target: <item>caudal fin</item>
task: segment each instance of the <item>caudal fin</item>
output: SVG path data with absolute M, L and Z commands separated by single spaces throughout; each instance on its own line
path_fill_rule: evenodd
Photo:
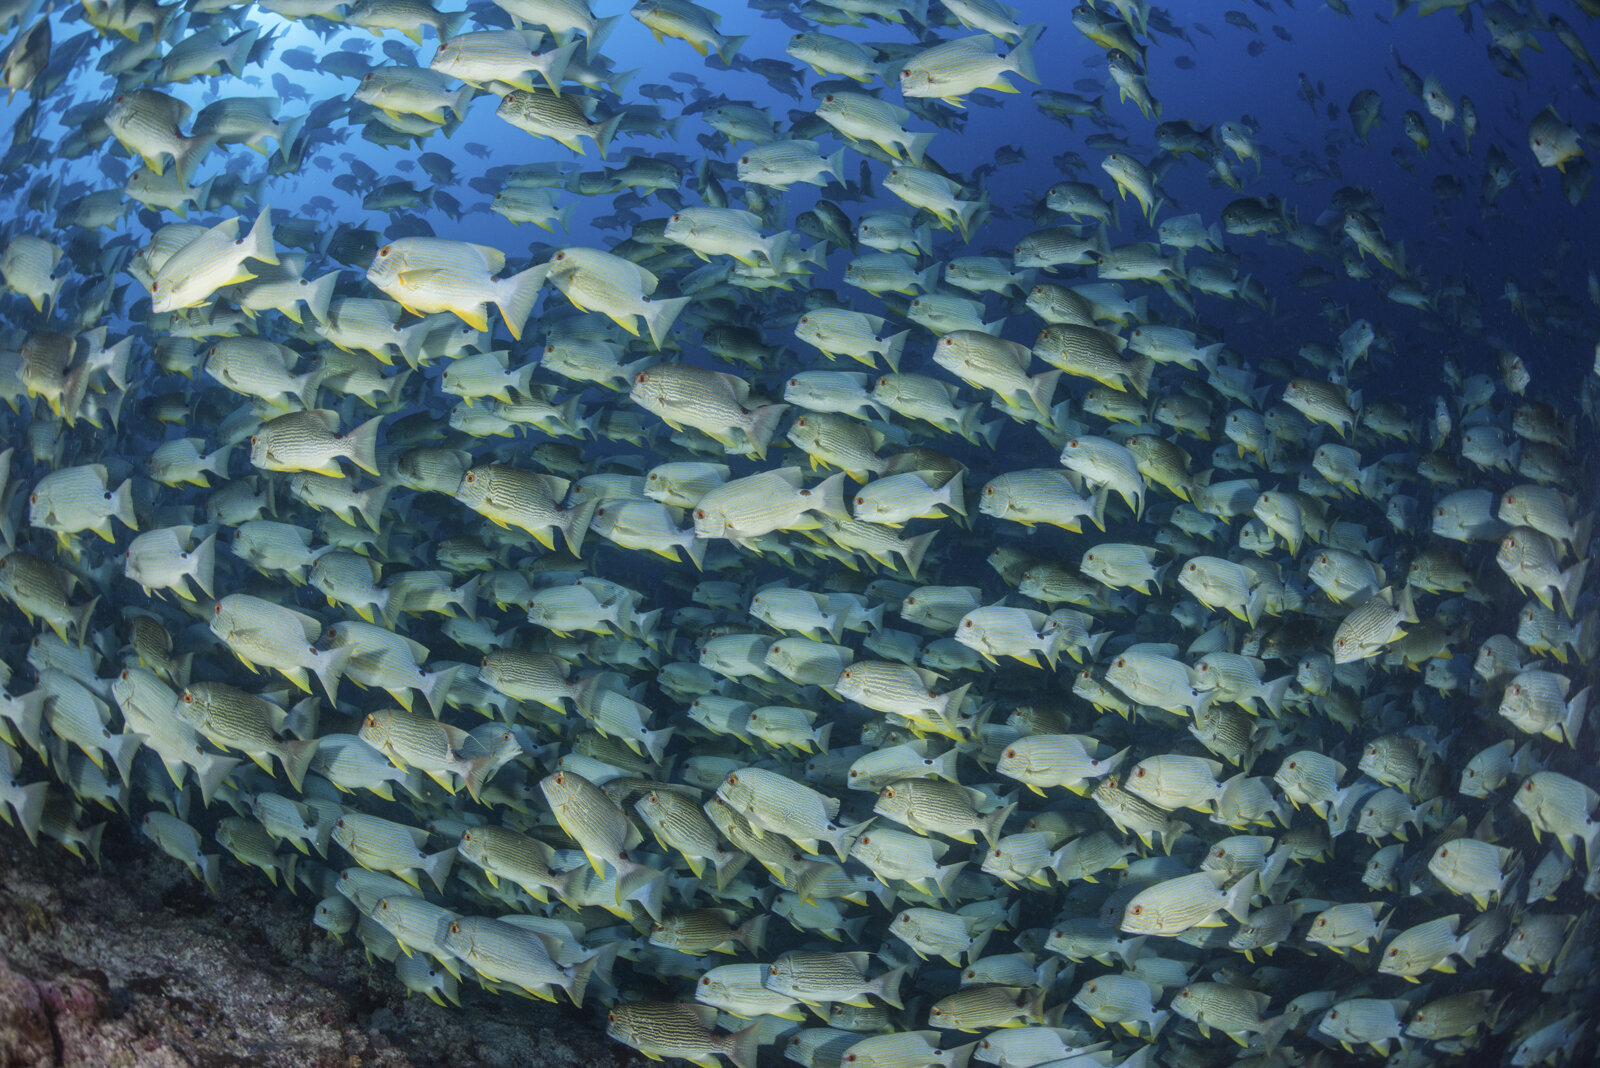
M 189 576 L 205 595 L 208 600 L 214 597 L 214 577 L 216 557 L 216 535 L 212 534 L 206 538 L 189 553 L 188 568 Z
M 270 206 L 264 206 L 259 214 L 255 223 L 242 241 L 246 258 L 277 266 L 279 262 L 275 249 Z
M 598 502 L 591 500 L 586 500 L 563 512 L 558 524 L 566 541 L 569 550 L 574 556 L 578 555 Z
M 1040 85 L 1040 80 L 1033 54 L 1034 47 L 1045 28 L 1045 23 L 1034 23 L 1026 28 L 1019 42 L 1008 57 L 1013 63 L 1017 74 L 1028 81 Z
M 305 287 L 302 298 L 319 323 L 327 324 L 329 309 L 339 277 L 339 271 L 333 271 L 311 282 L 302 282 Z
M 286 741 L 282 745 L 280 756 L 285 774 L 294 790 L 299 793 L 305 775 L 318 748 L 318 740 L 313 738 L 308 740 Z
M 523 329 L 537 299 L 549 269 L 547 262 L 529 268 L 497 283 L 495 302 L 503 317 L 508 330 L 516 340 L 520 341 Z
M 756 409 L 751 413 L 749 425 L 746 429 L 746 435 L 754 448 L 757 459 L 764 459 L 771 440 L 783 415 L 788 409 L 788 404 L 770 404 Z
M 359 468 L 375 476 L 379 475 L 377 455 L 377 434 L 383 416 L 376 416 L 355 428 L 346 435 L 346 456 Z
M 620 112 L 603 122 L 596 128 L 592 132 L 598 153 L 602 160 L 606 158 L 610 144 L 625 114 Z
M 659 350 L 664 340 L 679 315 L 691 300 L 687 297 L 654 300 L 648 307 L 645 314 L 646 324 L 655 347 Z

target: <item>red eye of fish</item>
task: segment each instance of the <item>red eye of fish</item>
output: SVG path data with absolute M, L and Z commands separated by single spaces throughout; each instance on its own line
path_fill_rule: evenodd
M 1293 761 L 1290 761 L 1287 766 L 1289 770 L 1294 770 L 1297 766 L 1297 762 Z
M 700 519 L 706 519 L 706 512 L 703 510 L 696 510 L 696 517 Z
M 1143 907 L 1138 905 L 1134 905 L 1131 910 L 1133 915 L 1142 915 Z

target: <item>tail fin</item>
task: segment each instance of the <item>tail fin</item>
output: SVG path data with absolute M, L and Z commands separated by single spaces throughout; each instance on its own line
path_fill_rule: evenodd
M 783 415 L 788 409 L 789 405 L 780 403 L 763 406 L 754 410 L 750 416 L 750 424 L 745 433 L 756 450 L 756 459 L 764 459 L 771 440 Z
M 964 240 L 969 239 L 972 228 L 978 218 L 980 212 L 984 211 L 987 205 L 982 201 L 963 201 L 958 203 L 956 215 L 958 225 Z
M 900 984 L 910 967 L 909 963 L 893 969 L 872 980 L 870 986 L 871 992 L 893 1008 L 903 1010 L 905 1006 L 899 994 Z
M 1005 823 L 1016 809 L 1016 803 L 1011 803 L 996 810 L 984 819 L 980 829 L 990 846 L 994 847 L 998 840 Z
M 966 866 L 965 861 L 945 866 L 936 868 L 935 882 L 940 896 L 948 902 L 954 902 L 955 883 Z
M 391 487 L 387 485 L 378 485 L 364 492 L 356 508 L 370 529 L 376 533 L 380 532 L 380 521 Z
M 757 1059 L 763 1027 L 763 1022 L 759 1019 L 749 1026 L 728 1036 L 728 1045 L 725 1052 L 736 1068 L 756 1068 Z
M 551 92 L 559 96 L 564 79 L 573 54 L 577 47 L 577 41 L 569 41 L 568 43 L 538 57 L 541 61 L 540 69 Z
M 319 742 L 315 739 L 289 741 L 283 742 L 280 756 L 285 774 L 294 790 L 299 793 L 305 775 L 316 753 Z
M 190 185 L 193 174 L 198 165 L 216 144 L 218 138 L 214 135 L 196 137 L 182 138 L 179 152 L 174 155 L 174 162 L 181 184 L 186 186 Z
M 736 35 L 723 38 L 717 45 L 717 52 L 720 59 L 726 64 L 731 65 L 740 50 L 749 39 L 749 35 Z
M 290 381 L 296 383 L 295 395 L 305 410 L 315 410 L 317 397 L 326 374 L 319 368 L 315 368 L 299 376 L 291 377 Z
M 123 482 L 117 489 L 114 495 L 115 517 L 123 523 L 131 530 L 137 531 L 139 527 L 131 491 L 131 479 Z
M 296 116 L 279 122 L 279 128 L 276 134 L 279 156 L 287 162 L 294 146 L 301 134 L 308 115 Z
M 430 878 L 438 890 L 442 892 L 452 866 L 455 860 L 457 851 L 455 847 L 450 847 L 423 858 L 421 866 L 423 870 Z
M 1258 885 L 1258 874 L 1252 871 L 1227 891 L 1224 901 L 1224 910 L 1242 924 L 1248 922 L 1250 901 Z
M 467 110 L 477 91 L 471 84 L 464 84 L 454 95 L 448 110 L 454 113 L 459 121 L 464 121 L 467 115 Z
M 929 531 L 913 538 L 903 541 L 901 551 L 910 577 L 915 580 L 926 553 L 932 542 L 937 531 Z
M 1026 393 L 1030 400 L 1041 415 L 1048 415 L 1055 390 L 1063 371 L 1056 370 L 1037 375 L 1027 379 Z
M 559 525 L 570 551 L 574 556 L 578 555 L 597 504 L 595 500 L 586 500 L 561 514 Z
M 495 301 L 513 338 L 520 342 L 523 328 L 533 308 L 548 272 L 548 264 L 539 264 L 497 283 Z
M 500 766 L 491 754 L 470 760 L 468 772 L 463 776 L 468 794 L 475 802 L 480 800 L 480 796 L 483 786 Z
M 11 700 L 12 711 L 5 716 L 6 720 L 14 725 L 22 738 L 36 752 L 43 753 L 40 729 L 44 711 L 47 704 L 53 703 L 53 699 L 41 691 L 36 690 Z
M 379 476 L 377 454 L 377 433 L 383 417 L 377 416 L 358 426 L 346 435 L 346 455 L 355 465 L 373 476 Z
M 214 754 L 201 753 L 196 755 L 190 766 L 199 787 L 203 804 L 208 808 L 217 791 L 230 774 L 242 762 L 238 759 Z
M 574 1006 L 581 1007 L 589 979 L 599 959 L 598 953 L 572 965 L 571 974 L 571 984 L 565 989 Z
M 81 649 L 86 639 L 88 625 L 101 597 L 97 596 L 73 613 L 78 630 L 78 644 Z M 61 637 L 65 640 L 65 635 L 60 633 Z
M 1147 356 L 1138 356 L 1129 362 L 1126 371 L 1129 383 L 1141 397 L 1147 397 L 1150 382 L 1155 366 L 1154 360 Z
M 1585 686 L 1568 704 L 1562 723 L 1562 727 L 1567 743 L 1576 747 L 1578 736 L 1584 721 L 1590 689 Z
M 762 251 L 769 265 L 776 270 L 780 268 L 793 238 L 793 232 L 785 230 L 774 235 L 764 242 Z
M 616 15 L 595 20 L 587 38 L 586 47 L 586 58 L 592 61 L 596 58 L 599 51 L 614 30 L 621 17 L 620 15 Z M 621 88 L 615 90 L 620 94 Z
M 930 133 L 917 133 L 909 135 L 905 143 L 906 155 L 912 162 L 920 166 L 924 159 L 926 151 L 931 144 L 935 135 Z
M 1581 592 L 1589 561 L 1588 557 L 1583 557 L 1568 570 L 1560 574 L 1557 589 L 1566 614 L 1569 619 L 1573 618 L 1574 608 Z M 1581 547 L 1574 544 L 1575 551 L 1581 553 L 1586 551 L 1586 547 Z
M 654 346 L 659 350 L 666 336 L 679 315 L 691 300 L 687 296 L 653 301 L 645 314 L 646 323 Z
M 948 497 L 947 506 L 964 518 L 968 513 L 965 499 L 964 478 L 964 470 L 958 470 L 954 476 L 946 483 L 943 489 Z
M 1045 29 L 1045 24 L 1041 22 L 1027 27 L 1018 43 L 1007 58 L 1015 63 L 1016 74 L 1028 81 L 1040 85 L 1040 80 L 1033 55 L 1034 46 Z
M 910 331 L 906 330 L 885 339 L 885 347 L 882 354 L 885 362 L 891 370 L 897 372 L 899 363 Z
M 47 782 L 38 782 L 19 788 L 9 801 L 16 815 L 17 821 L 32 845 L 37 845 L 37 839 L 47 797 L 48 787 Z
M 697 570 L 704 571 L 704 559 L 710 540 L 697 537 L 692 537 L 683 547 L 684 553 L 695 566 Z
M 310 666 L 314 670 L 330 701 L 336 703 L 338 684 L 354 651 L 353 646 L 342 646 L 338 648 L 314 653 Z M 298 782 L 294 782 L 295 788 L 299 788 Z M 312 753 L 316 748 L 313 743 Z
M 236 77 L 242 77 L 251 52 L 260 34 L 260 30 L 257 26 L 236 35 L 231 43 L 230 51 L 222 58 L 222 64 Z
M 270 206 L 263 206 L 253 226 L 242 242 L 246 257 L 267 264 L 278 265 L 279 261 L 275 251 Z
M 302 298 L 319 323 L 327 324 L 329 309 L 339 277 L 339 271 L 333 271 L 309 283 L 303 282 L 305 290 Z
M 477 608 L 478 590 L 481 574 L 473 577 L 453 591 L 455 601 L 469 620 L 476 621 L 477 617 Z
M 850 516 L 845 503 L 844 488 L 845 472 L 840 472 L 825 479 L 816 486 L 801 492 L 809 495 L 811 499 L 809 510 L 837 519 L 848 520 Z
M 618 112 L 594 129 L 592 133 L 600 159 L 605 160 L 611 142 L 624 116 L 624 112 Z
M 214 577 L 216 557 L 216 535 L 212 534 L 206 538 L 188 554 L 189 558 L 188 575 L 209 599 L 214 597 Z
M 426 676 L 426 680 L 419 689 L 429 705 L 435 718 L 439 717 L 446 698 L 457 674 L 460 669 L 460 665 L 453 665 Z

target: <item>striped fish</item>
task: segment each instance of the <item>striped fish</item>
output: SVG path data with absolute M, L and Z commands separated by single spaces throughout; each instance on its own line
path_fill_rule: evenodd
M 414 889 L 419 888 L 416 872 L 421 871 L 442 891 L 456 856 L 454 846 L 428 855 L 422 851 L 430 836 L 427 830 L 410 827 L 354 810 L 347 810 L 334 826 L 331 836 L 359 865 L 370 870 L 395 875 Z
M 281 707 L 251 693 L 220 683 L 195 682 L 183 690 L 174 708 L 175 713 L 217 747 L 242 752 L 270 775 L 273 757 L 277 758 L 292 787 L 297 791 L 318 747 L 317 739 L 296 740 L 283 738 L 282 733 L 290 724 L 290 714 Z
M 539 934 L 518 924 L 481 916 L 460 916 L 449 924 L 442 945 L 449 955 L 471 966 L 486 982 L 518 988 L 546 1000 L 554 1000 L 548 989 L 553 986 L 562 989 L 575 1005 L 581 1004 L 587 983 L 601 957 L 597 954 L 569 967 L 557 965 Z
M 548 137 L 558 141 L 573 152 L 584 154 L 580 138 L 587 137 L 593 141 L 601 158 L 605 158 L 611 141 L 624 116 L 619 112 L 599 122 L 594 121 L 596 101 L 593 97 L 566 95 L 536 88 L 531 90 L 518 89 L 504 95 L 495 114 L 508 124 L 536 136 Z
M 850 140 L 872 142 L 897 161 L 904 157 L 919 165 L 934 137 L 933 133 L 911 133 L 905 128 L 911 117 L 907 110 L 866 94 L 836 90 L 824 95 L 814 111 L 816 115 Z
M 725 1033 L 714 1031 L 719 1011 L 712 1006 L 677 1002 L 618 1002 L 607 1013 L 607 1035 L 655 1059 L 680 1058 L 704 1068 L 722 1068 L 717 1055 L 725 1056 L 737 1068 L 755 1068 L 763 1026 L 758 1020 L 740 1031 Z

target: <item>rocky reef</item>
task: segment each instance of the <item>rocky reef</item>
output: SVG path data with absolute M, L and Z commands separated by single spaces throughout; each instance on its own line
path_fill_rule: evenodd
M 464 981 L 461 1008 L 439 1006 L 403 990 L 386 962 L 369 963 L 353 938 L 340 945 L 309 922 L 314 903 L 303 890 L 297 898 L 235 868 L 221 898 L 210 895 L 178 864 L 141 847 L 113 822 L 105 837 L 101 869 L 81 862 L 48 843 L 36 850 L 15 830 L 0 828 L 0 1068 L 477 1068 L 625 1068 L 630 1052 L 606 1039 L 593 1020 L 566 1006 L 486 993 Z

